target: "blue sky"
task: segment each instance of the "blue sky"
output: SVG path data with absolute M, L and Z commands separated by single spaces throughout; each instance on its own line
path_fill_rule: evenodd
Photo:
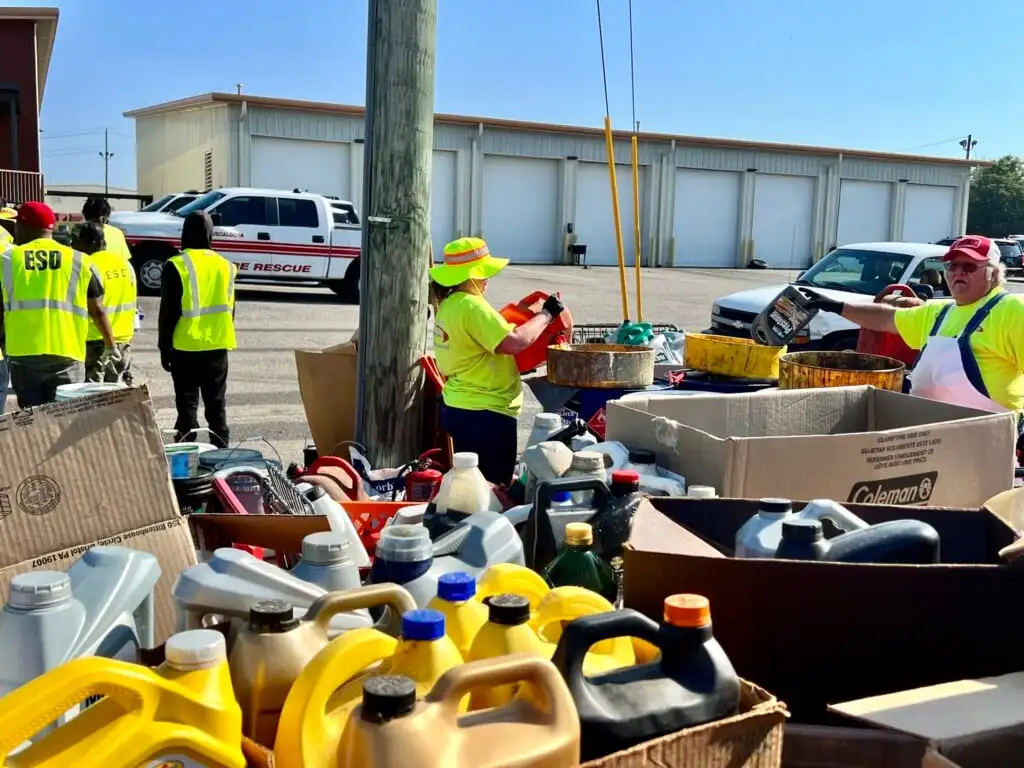
M 1024 6 L 1002 0 L 860 0 L 856 3 L 815 0 L 713 0 L 633 0 L 637 116 L 642 130 L 960 157 L 958 138 L 974 133 L 977 157 L 992 158 L 1018 151 L 1024 107 L 1019 91 L 1022 54 L 1013 34 L 1024 26 Z M 61 15 L 42 113 L 44 170 L 49 184 L 102 182 L 103 127 L 111 130 L 111 185 L 135 187 L 133 122 L 120 116 L 126 110 L 210 91 L 232 91 L 239 81 L 248 94 L 359 104 L 364 103 L 366 0 L 225 0 L 195 5 L 131 0 L 74 0 L 58 3 Z M 439 0 L 435 108 L 442 112 L 594 126 L 602 123 L 604 107 L 595 0 Z M 627 0 L 602 0 L 612 119 L 617 128 L 630 126 L 631 110 Z

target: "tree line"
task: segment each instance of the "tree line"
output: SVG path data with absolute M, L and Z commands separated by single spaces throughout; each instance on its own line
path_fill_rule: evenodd
M 973 172 L 968 213 L 967 232 L 995 237 L 1001 237 L 1011 234 L 1024 233 L 1024 160 L 1016 156 L 1008 155 L 995 161 L 991 166 L 978 168 Z

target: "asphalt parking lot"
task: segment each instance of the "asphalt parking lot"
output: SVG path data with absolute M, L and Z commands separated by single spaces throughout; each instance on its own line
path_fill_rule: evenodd
M 285 462 L 299 460 L 308 431 L 296 381 L 293 351 L 297 348 L 322 348 L 349 340 L 358 323 L 358 307 L 341 305 L 329 290 L 294 286 L 246 286 L 238 291 L 236 317 L 238 348 L 231 356 L 228 407 L 233 441 L 264 439 L 272 445 Z M 644 319 L 650 322 L 669 323 L 688 330 L 702 330 L 707 327 L 712 301 L 720 295 L 765 284 L 782 283 L 795 276 L 792 272 L 751 270 L 643 270 Z M 621 317 L 618 272 L 613 268 L 510 266 L 490 284 L 488 298 L 498 307 L 536 290 L 559 291 L 577 323 L 616 323 Z M 170 376 L 160 368 L 156 332 L 159 299 L 142 297 L 140 304 L 146 318 L 133 346 L 133 365 L 137 382 L 148 384 L 161 428 L 170 429 L 176 416 Z M 521 424 L 521 440 L 527 435 L 537 406 L 530 393 Z M 634 272 L 628 271 L 631 310 L 635 316 Z M 1024 281 L 1011 283 L 1010 290 L 1024 293 Z M 12 394 L 7 411 L 17 408 Z

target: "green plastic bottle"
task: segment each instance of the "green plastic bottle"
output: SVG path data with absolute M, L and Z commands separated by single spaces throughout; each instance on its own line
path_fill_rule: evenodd
M 544 576 L 552 587 L 577 586 L 592 590 L 614 603 L 617 595 L 617 584 L 614 572 L 610 565 L 590 549 L 593 543 L 593 531 L 589 523 L 569 523 L 565 529 L 565 542 L 558 554 L 544 570 Z

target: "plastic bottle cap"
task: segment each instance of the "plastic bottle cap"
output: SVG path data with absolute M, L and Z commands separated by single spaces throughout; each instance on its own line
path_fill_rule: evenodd
M 282 633 L 290 631 L 299 626 L 299 619 L 294 616 L 294 608 L 292 604 L 282 600 L 268 600 L 252 603 L 249 610 L 249 630 L 255 633 Z
M 416 684 L 411 678 L 400 675 L 378 675 L 367 678 L 363 683 L 361 719 L 370 722 L 380 722 L 408 715 L 414 710 L 416 701 Z
M 476 580 L 471 574 L 461 571 L 442 574 L 438 580 L 438 597 L 449 602 L 458 602 L 470 599 L 476 594 Z
M 312 485 L 309 489 L 305 491 L 305 496 L 309 501 L 314 502 L 328 495 L 326 490 L 322 487 L 318 485 Z
M 342 563 L 349 560 L 348 548 L 349 544 L 346 534 L 332 531 L 323 531 L 307 535 L 302 541 L 301 558 L 307 563 L 317 565 L 333 565 Z
M 784 520 L 782 524 L 782 538 L 790 541 L 807 542 L 814 542 L 823 539 L 823 528 L 820 521 L 812 519 L 807 519 L 795 518 Z
M 763 498 L 759 500 L 758 511 L 770 514 L 784 514 L 792 512 L 792 503 L 790 499 L 774 498 Z
M 452 464 L 452 469 L 464 469 L 475 468 L 479 466 L 479 458 L 477 454 L 472 452 L 460 452 L 453 455 Z
M 578 451 L 573 454 L 571 464 L 570 470 L 593 471 L 604 471 L 604 459 L 603 454 L 593 451 Z
M 12 580 L 7 604 L 14 608 L 29 609 L 51 607 L 70 602 L 72 595 L 70 578 L 65 573 L 53 571 L 36 571 L 15 576 Z
M 530 618 L 530 603 L 525 597 L 515 594 L 505 593 L 489 597 L 486 602 L 488 607 L 488 619 L 491 623 L 509 626 L 515 626 L 527 623 Z
M 589 523 L 579 522 L 570 523 L 565 526 L 565 544 L 572 546 L 590 546 L 593 542 L 593 532 L 592 527 Z
M 615 470 L 611 475 L 613 495 L 621 495 L 639 490 L 640 478 L 639 473 L 634 470 Z
M 429 532 L 423 525 L 391 525 L 382 529 L 376 550 L 376 557 L 390 562 L 424 562 L 433 558 L 433 546 Z
M 445 633 L 445 617 L 440 611 L 429 609 L 415 609 L 402 614 L 401 634 L 404 639 L 414 641 L 431 641 L 440 639 Z
M 210 668 L 227 660 L 225 637 L 218 631 L 207 629 L 198 629 L 181 632 L 170 637 L 165 644 L 165 659 L 167 664 L 175 670 L 183 672 Z
M 717 493 L 714 487 L 703 485 L 692 485 L 687 490 L 687 497 L 699 499 L 710 499 L 717 498 Z
M 654 464 L 656 461 L 656 454 L 652 451 L 648 449 L 631 449 L 628 454 L 629 462 L 636 464 Z
M 711 624 L 710 604 L 708 599 L 704 596 L 695 594 L 675 594 L 665 598 L 663 606 L 664 621 L 671 626 L 686 628 L 701 628 Z
M 534 423 L 534 427 L 541 429 L 550 430 L 558 429 L 562 427 L 562 420 L 560 415 L 555 413 L 540 413 L 535 416 Z
M 571 492 L 567 491 L 557 491 L 552 493 L 551 498 L 552 503 L 560 503 L 571 502 L 572 496 Z

